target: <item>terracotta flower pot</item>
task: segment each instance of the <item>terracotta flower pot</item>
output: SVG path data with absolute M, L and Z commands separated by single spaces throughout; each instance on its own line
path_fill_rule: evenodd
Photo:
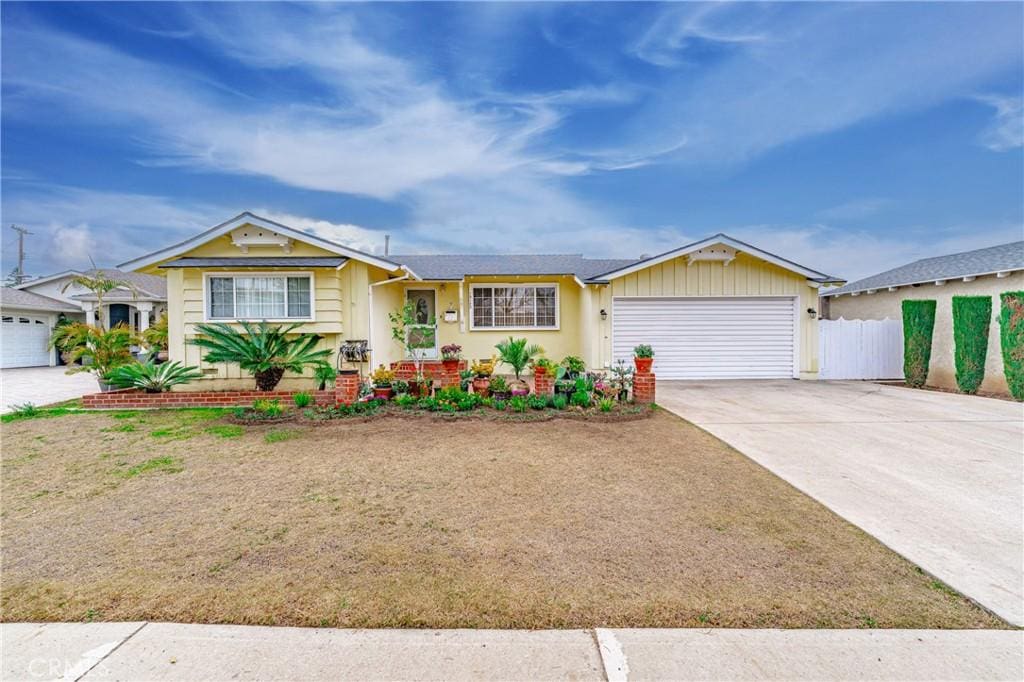
M 473 392 L 483 397 L 488 397 L 489 391 L 490 379 L 486 377 L 475 377 L 472 382 Z
M 533 371 L 535 377 L 544 376 L 548 374 L 547 368 L 542 366 L 534 366 Z
M 373 392 L 374 398 L 385 400 L 390 400 L 392 396 L 393 392 L 392 386 L 380 387 L 373 387 Z
M 509 393 L 513 396 L 527 396 L 530 392 L 530 388 L 527 382 L 522 380 L 513 380 L 508 382 L 509 384 Z
M 650 373 L 654 358 L 646 358 L 634 357 L 634 362 L 637 373 Z
M 448 358 L 442 360 L 442 364 L 445 372 L 450 374 L 458 372 L 460 361 L 458 358 L 446 359 Z

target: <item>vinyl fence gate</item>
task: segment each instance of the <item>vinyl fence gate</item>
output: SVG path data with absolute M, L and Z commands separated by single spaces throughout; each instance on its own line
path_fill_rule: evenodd
M 902 321 L 889 319 L 879 320 L 840 320 L 820 320 L 819 325 L 819 378 L 836 380 L 843 379 L 866 380 L 903 378 L 903 340 Z

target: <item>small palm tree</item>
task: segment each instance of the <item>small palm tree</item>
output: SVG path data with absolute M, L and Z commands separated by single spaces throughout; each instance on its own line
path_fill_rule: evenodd
M 132 362 L 131 347 L 137 340 L 136 335 L 127 326 L 120 324 L 108 330 L 80 322 L 75 322 L 56 328 L 49 343 L 67 356 L 69 366 L 68 373 L 87 371 L 95 373 L 102 382 L 118 367 Z M 78 367 L 73 364 L 82 358 L 89 363 Z
M 125 288 L 132 292 L 133 298 L 137 297 L 138 291 L 134 284 L 126 280 L 112 277 L 95 267 L 95 263 L 92 263 L 93 269 L 88 273 L 76 276 L 67 282 L 61 289 L 62 293 L 66 292 L 72 286 L 80 286 L 92 292 L 97 298 L 97 319 L 103 327 L 102 315 L 104 296 L 114 290 L 120 288 Z
M 204 360 L 208 362 L 224 362 L 235 363 L 255 376 L 258 391 L 271 391 L 277 386 L 286 371 L 301 372 L 307 366 L 316 366 L 327 361 L 331 353 L 329 349 L 314 350 L 323 337 L 316 334 L 297 334 L 288 339 L 288 335 L 302 323 L 293 324 L 286 327 L 268 325 L 265 321 L 255 325 L 243 321 L 238 323 L 244 332 L 224 323 L 198 325 L 197 329 L 201 335 L 190 342 L 207 350 Z
M 520 375 L 533 358 L 541 354 L 544 350 L 537 344 L 528 344 L 527 338 L 515 339 L 510 336 L 507 341 L 500 342 L 495 346 L 499 353 L 499 358 L 501 362 L 512 367 L 517 381 L 520 380 Z

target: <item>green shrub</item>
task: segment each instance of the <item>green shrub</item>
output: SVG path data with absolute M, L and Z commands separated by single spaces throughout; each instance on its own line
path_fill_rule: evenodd
M 572 405 L 585 408 L 590 406 L 591 400 L 591 394 L 584 390 L 576 390 L 572 395 L 570 401 Z
M 611 398 L 602 398 L 599 403 L 599 407 L 600 411 L 605 412 L 609 412 L 613 409 L 615 404 L 615 400 Z
M 544 410 L 548 405 L 549 401 L 547 397 L 543 395 L 535 395 L 528 396 L 527 402 L 530 408 L 536 410 Z
M 952 300 L 952 314 L 955 351 L 954 355 L 957 385 L 962 392 L 969 394 L 976 393 L 984 378 L 992 308 L 991 296 L 954 296 Z
M 515 412 L 522 413 L 526 411 L 528 407 L 526 398 L 522 396 L 515 396 L 510 399 L 509 404 L 510 408 Z
M 406 409 L 413 407 L 417 402 L 417 398 L 404 392 L 403 394 L 397 396 L 394 401 L 396 405 Z
M 565 395 L 557 395 L 552 397 L 551 403 L 553 408 L 560 410 L 565 410 L 568 404 Z
M 1016 400 L 1024 400 L 1024 291 L 1001 293 L 1000 327 L 1001 347 L 1005 377 L 1011 394 Z
M 904 372 L 907 385 L 916 388 L 924 386 L 928 375 L 935 318 L 936 300 L 904 300 L 902 304 L 904 339 Z
M 279 399 L 259 399 L 254 401 L 252 408 L 254 412 L 265 418 L 274 418 L 279 416 L 283 413 L 284 409 L 280 404 Z
M 312 396 L 308 393 L 304 392 L 300 392 L 293 395 L 293 400 L 296 407 L 300 409 L 308 407 L 313 401 Z
M 507 405 L 506 401 L 499 399 L 492 400 L 492 405 L 494 409 L 500 411 L 504 411 Z
M 646 344 L 642 344 L 634 347 L 634 356 L 638 358 L 654 358 L 654 352 L 652 346 Z

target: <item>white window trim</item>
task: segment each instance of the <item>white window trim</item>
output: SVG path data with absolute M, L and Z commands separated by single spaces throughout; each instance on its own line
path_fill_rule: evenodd
M 204 323 L 258 322 L 262 321 L 278 323 L 303 322 L 316 322 L 316 284 L 314 271 L 241 271 L 221 272 L 211 271 L 203 273 L 203 285 L 202 289 L 203 301 L 203 317 Z M 211 316 L 210 284 L 208 280 L 212 277 L 216 278 L 239 277 L 308 277 L 310 281 L 310 317 L 272 318 L 265 319 L 261 318 L 215 318 Z
M 469 331 L 560 331 L 560 285 L 556 282 L 528 282 L 506 283 L 497 282 L 493 283 L 470 284 L 469 307 Z M 479 288 L 486 289 L 500 288 L 503 287 L 542 287 L 555 289 L 555 326 L 497 326 L 479 327 L 475 325 L 474 308 L 474 291 Z

